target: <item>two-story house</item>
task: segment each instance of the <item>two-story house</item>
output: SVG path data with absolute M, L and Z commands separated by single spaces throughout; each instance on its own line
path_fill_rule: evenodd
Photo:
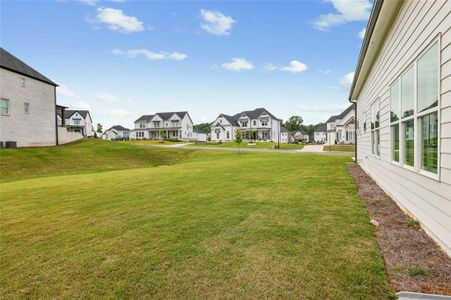
M 20 147 L 29 146 L 46 146 L 58 144 L 58 134 L 56 122 L 56 90 L 57 84 L 35 70 L 2 48 L 0 48 L 0 87 L 1 105 L 0 128 L 0 145 L 11 147 L 16 146 Z
M 334 144 L 351 144 L 355 143 L 355 104 L 351 104 L 348 108 L 341 113 L 341 114 L 330 117 L 326 122 L 327 130 L 327 143 L 331 145 Z
M 189 140 L 194 140 L 195 138 L 193 132 L 193 123 L 187 111 L 183 111 L 181 112 L 160 112 L 153 115 L 143 115 L 135 121 L 135 128 L 130 133 L 130 139 L 166 139 Z
M 63 119 L 62 114 L 64 114 L 64 124 L 68 131 L 73 132 L 77 132 L 81 133 L 85 137 L 90 137 L 94 136 L 95 132 L 93 122 L 90 114 L 88 110 L 62 110 L 64 111 L 57 110 L 57 118 L 58 126 L 62 125 Z
M 314 142 L 317 143 L 321 144 L 326 142 L 327 138 L 327 132 L 326 125 L 320 125 L 322 126 L 318 126 L 314 131 Z
M 234 141 L 237 130 L 241 130 L 243 135 L 243 139 L 248 140 L 267 141 L 278 142 L 280 138 L 281 126 L 281 120 L 273 115 L 267 110 L 263 108 L 258 108 L 253 110 L 240 112 L 232 116 L 224 114 L 220 114 L 211 125 L 211 141 Z

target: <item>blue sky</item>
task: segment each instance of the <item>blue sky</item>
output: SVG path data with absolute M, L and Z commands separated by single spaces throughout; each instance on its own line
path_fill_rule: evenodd
M 306 124 L 324 121 L 332 114 L 338 113 L 348 105 L 347 95 L 362 41 L 362 31 L 366 26 L 371 6 L 369 0 L 289 1 L 225 1 L 130 1 L 125 0 L 105 1 L 88 0 L 82 1 L 3 1 L 1 5 L 1 46 L 59 84 L 58 103 L 73 108 L 89 108 L 95 121 L 107 126 L 120 124 L 131 127 L 134 120 L 142 114 L 149 114 L 160 111 L 175 111 L 188 110 L 195 123 L 212 121 L 220 113 L 230 114 L 263 106 L 280 118 L 286 119 L 292 115 L 302 115 Z

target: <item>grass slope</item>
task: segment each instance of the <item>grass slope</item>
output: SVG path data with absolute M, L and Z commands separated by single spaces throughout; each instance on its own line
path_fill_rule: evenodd
M 1 192 L 0 213 L 1 217 L 0 240 L 2 247 L 0 263 L 0 294 L 7 298 L 154 298 L 160 299 L 239 298 L 335 299 L 386 299 L 384 268 L 373 231 L 345 165 L 351 159 L 344 157 L 249 153 L 238 155 L 234 153 L 199 151 L 203 154 L 192 157 L 180 164 L 156 168 L 144 168 L 75 175 L 45 177 L 0 184 Z
M 0 161 L 1 181 L 4 182 L 28 177 L 57 174 L 72 174 L 110 170 L 152 166 L 169 165 L 180 162 L 192 155 L 192 151 L 176 149 L 164 149 L 156 147 L 150 147 L 139 144 L 106 141 L 98 139 L 89 139 L 79 141 L 66 145 L 55 147 L 43 147 L 12 149 L 0 149 Z

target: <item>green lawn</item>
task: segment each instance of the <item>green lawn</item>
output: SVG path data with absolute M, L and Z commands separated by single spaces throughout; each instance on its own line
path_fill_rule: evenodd
M 249 148 L 268 149 L 272 149 L 279 143 L 273 142 L 256 142 L 256 145 L 248 145 L 248 142 L 244 142 L 239 145 L 239 148 Z M 228 148 L 237 147 L 237 144 L 234 142 L 225 142 L 218 144 L 220 143 L 211 142 L 208 142 L 204 143 L 197 143 L 193 145 L 198 146 L 204 146 L 223 147 Z M 293 150 L 298 150 L 303 149 L 304 145 L 302 144 L 292 144 L 280 143 L 280 149 Z
M 347 144 L 348 145 L 342 144 L 344 145 L 339 144 L 341 145 L 325 145 L 323 149 L 325 151 L 335 151 L 350 152 L 354 152 L 355 150 L 355 145 L 351 145 Z
M 140 143 L 106 141 L 98 139 L 88 139 L 57 147 L 43 147 L 15 149 L 0 149 L 0 167 L 1 173 L 0 182 L 10 181 L 16 178 L 22 178 L 56 174 L 74 174 L 110 170 L 131 168 L 166 165 L 170 165 L 184 160 L 192 155 L 192 151 L 182 150 L 173 148 L 169 149 L 164 149 L 156 147 L 139 147 Z
M 1 175 L 7 181 L 0 184 L 1 197 L 0 206 L 0 293 L 3 298 L 126 298 L 187 299 L 237 298 L 326 299 L 386 299 L 384 268 L 372 228 L 345 164 L 352 160 L 348 157 L 267 153 L 242 153 L 201 150 L 197 151 L 162 149 L 168 152 L 152 152 L 161 148 L 86 141 L 54 149 L 15 149 L 15 154 L 6 155 L 8 161 L 15 156 L 16 171 Z M 38 166 L 37 158 L 33 169 L 28 169 L 25 160 L 41 156 L 42 169 L 48 168 L 50 152 L 58 153 L 58 158 L 63 159 L 63 153 L 72 154 L 82 147 L 86 153 L 96 152 L 88 147 L 118 147 L 117 153 L 111 149 L 102 156 L 117 155 L 122 157 L 123 168 L 129 168 L 128 162 L 137 164 L 135 155 L 124 156 L 122 147 L 135 147 L 136 154 L 150 147 L 149 158 L 143 154 L 141 168 L 105 171 L 103 164 L 97 163 L 100 172 L 93 172 L 94 167 L 86 168 L 87 173 L 68 175 L 61 165 L 46 177 L 26 179 L 16 174 L 19 168 L 26 177 Z M 6 151 L 1 150 L 2 166 Z M 169 164 L 163 167 L 152 167 L 156 164 Z

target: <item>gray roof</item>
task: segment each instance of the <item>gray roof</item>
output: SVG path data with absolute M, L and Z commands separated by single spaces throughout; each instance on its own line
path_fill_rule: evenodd
M 288 132 L 288 131 L 285 127 L 281 126 L 281 132 Z
M 46 77 L 22 61 L 4 49 L 0 47 L 0 66 L 3 68 L 35 79 L 49 84 L 54 86 L 58 86 L 57 84 Z
M 180 112 L 160 112 L 153 115 L 143 115 L 134 122 L 147 122 L 149 121 L 156 115 L 160 116 L 163 120 L 169 120 L 173 114 L 174 114 L 178 115 L 182 120 L 188 112 L 186 111 L 182 111 Z
M 355 104 L 353 103 L 345 110 L 341 113 L 341 114 L 330 117 L 326 122 L 327 123 L 334 122 L 335 120 L 344 118 L 351 110 L 355 109 Z
M 106 130 L 107 131 L 114 129 L 114 130 L 121 131 L 129 131 L 131 130 L 120 125 L 115 125 Z
M 74 113 L 78 112 L 82 117 L 86 119 L 86 118 L 89 113 L 89 111 L 87 110 L 64 110 L 64 119 L 67 119 L 71 117 Z M 58 116 L 62 117 L 61 116 L 61 112 L 59 109 L 57 112 Z
M 259 117 L 263 112 L 265 112 L 272 118 L 281 121 L 280 119 L 276 117 L 267 110 L 264 108 L 255 108 L 257 109 L 247 111 L 243 111 L 232 116 L 224 114 L 220 114 L 220 116 L 222 116 L 233 125 L 239 126 L 238 121 L 242 114 L 246 114 L 250 119 L 255 119 Z
M 325 124 L 320 126 L 319 126 L 313 131 L 316 132 L 326 132 L 326 128 L 327 128 Z

